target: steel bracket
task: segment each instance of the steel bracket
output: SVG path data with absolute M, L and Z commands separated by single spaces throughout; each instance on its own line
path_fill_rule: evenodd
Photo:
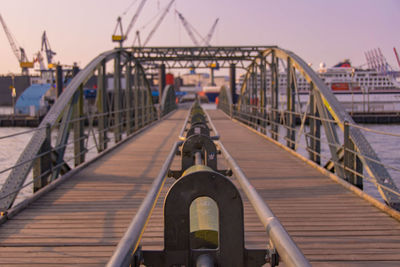
M 143 254 L 141 246 L 140 245 L 132 256 L 131 261 L 131 265 L 129 266 L 136 267 L 140 267 L 143 263 Z
M 271 267 L 278 266 L 280 258 L 278 253 L 274 247 L 272 246 L 271 246 L 267 249 L 267 253 L 265 259 L 268 264 L 269 262 Z
M 233 267 L 246 266 L 251 267 L 264 265 L 266 262 L 268 250 L 247 250 L 244 246 L 244 230 L 243 207 L 241 196 L 234 184 L 228 179 L 217 172 L 204 170 L 192 172 L 176 181 L 169 191 L 165 200 L 164 209 L 164 250 L 160 251 L 148 250 L 141 251 L 143 258 L 143 265 L 155 267 L 164 266 L 196 266 L 197 259 L 202 255 L 206 254 L 212 259 L 216 266 L 223 267 Z M 196 198 L 205 196 L 211 198 L 216 202 L 219 212 L 218 248 L 214 249 L 205 248 L 197 249 L 191 248 L 190 217 L 190 205 Z

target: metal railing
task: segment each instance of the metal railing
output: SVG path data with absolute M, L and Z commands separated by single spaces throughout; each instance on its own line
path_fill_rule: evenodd
M 262 106 L 258 103 L 250 104 L 244 101 L 240 104 L 233 104 L 229 97 L 229 91 L 220 94 L 219 107 L 227 114 L 292 149 L 301 153 L 316 163 L 335 173 L 344 180 L 361 189 L 367 186 L 369 191 L 373 190 L 373 184 L 379 193 L 371 192 L 374 197 L 379 198 L 379 194 L 386 203 L 393 208 L 399 210 L 400 192 L 391 177 L 399 177 L 400 168 L 381 161 L 363 134 L 368 133 L 379 134 L 385 136 L 400 137 L 400 135 L 373 130 L 356 124 L 346 116 L 346 120 L 341 121 L 333 115 L 321 116 L 322 112 L 310 111 L 310 102 L 306 107 L 289 109 L 282 107 Z M 331 106 L 325 99 L 318 108 L 328 111 Z M 353 142 L 360 138 L 364 142 Z M 315 97 L 313 105 L 317 106 Z M 341 131 L 341 135 L 336 133 Z
M 40 190 L 65 173 L 87 161 L 87 154 L 93 157 L 125 139 L 149 124 L 170 112 L 176 108 L 174 88 L 170 86 L 166 88 L 158 111 L 152 100 L 151 91 L 144 70 L 139 63 L 123 50 L 118 49 L 101 54 L 96 58 L 74 77 L 68 85 L 36 129 L 11 134 L 0 138 L 0 142 L 12 142 L 11 139 L 25 135 L 30 139 L 14 166 L 6 166 L 0 173 L 0 178 L 3 183 L 0 190 L 0 211 L 3 216 L 7 216 L 7 211 L 12 208 L 20 190 L 33 186 L 33 192 Z M 97 75 L 97 94 L 94 103 L 85 103 L 83 95 L 83 86 L 93 75 Z M 107 83 L 105 71 L 107 61 L 114 59 L 114 90 L 107 90 Z M 121 82 L 123 69 L 127 88 L 122 90 Z
M 389 170 L 393 177 L 400 177 L 400 168 L 370 157 L 361 153 L 357 149 L 349 147 L 347 143 L 350 138 L 349 134 L 350 128 L 356 128 L 366 132 L 377 134 L 383 136 L 400 137 L 400 134 L 389 133 L 375 130 L 365 127 L 347 122 L 345 122 L 343 136 L 338 138 L 342 143 L 330 143 L 322 133 L 323 137 L 317 137 L 309 133 L 309 126 L 301 126 L 302 114 L 298 113 L 294 113 L 298 122 L 298 127 L 291 127 L 285 124 L 284 118 L 278 123 L 274 122 L 267 116 L 263 116 L 249 112 L 241 112 L 234 110 L 232 117 L 269 136 L 273 136 L 281 143 L 298 151 L 302 152 L 303 156 L 307 156 L 312 160 L 333 171 L 334 167 L 333 164 L 340 166 L 345 171 L 350 173 L 344 178 L 349 182 L 349 176 L 354 175 L 371 183 L 378 188 L 392 193 L 400 197 L 400 192 L 392 188 L 378 182 L 369 175 L 361 165 L 357 168 L 349 166 L 344 159 L 345 155 L 356 158 L 364 157 L 366 161 L 375 163 Z M 340 155 L 334 162 L 328 152 L 330 146 L 334 146 Z M 296 136 L 296 140 L 289 139 L 284 131 L 288 130 L 293 131 Z M 316 150 L 311 146 L 311 142 L 321 142 L 321 149 Z M 306 120 L 312 118 L 322 123 L 323 119 L 312 116 L 307 116 Z M 336 125 L 336 128 L 339 128 L 336 121 L 327 119 L 325 121 Z M 357 180 L 356 186 L 363 188 L 363 183 Z M 263 128 L 261 124 L 269 126 Z M 283 117 L 289 113 L 284 112 Z M 271 127 L 272 124 L 277 127 Z
M 136 251 L 140 243 L 141 237 L 148 221 L 157 202 L 161 190 L 165 182 L 168 172 L 178 148 L 182 145 L 183 141 L 176 141 L 170 152 L 159 173 L 153 182 L 150 189 L 147 194 L 135 215 L 124 235 L 119 242 L 112 256 L 107 265 L 109 267 L 130 266 L 132 256 Z

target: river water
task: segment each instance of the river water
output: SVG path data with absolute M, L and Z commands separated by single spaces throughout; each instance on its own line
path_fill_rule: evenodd
M 1 137 L 21 132 L 33 130 L 32 128 L 8 127 L 1 127 L 0 132 L 0 173 L 0 186 L 0 188 L 11 171 L 2 172 L 7 168 L 14 165 L 23 150 L 29 141 L 34 132 L 32 131 L 22 135 L 18 135 L 14 137 L 5 139 L 1 139 Z M 381 160 L 386 166 L 397 186 L 400 187 L 400 172 L 395 169 L 400 169 L 400 137 L 390 136 L 385 136 L 366 131 L 362 131 L 378 155 Z M 361 126 L 375 130 L 400 135 L 400 124 L 366 124 Z M 371 195 L 379 199 L 381 198 L 374 185 L 365 182 L 364 190 Z M 28 186 L 21 191 L 17 203 L 32 194 L 32 186 Z M 299 153 L 307 157 L 308 156 L 304 149 L 300 146 L 304 146 L 304 141 L 300 142 Z M 327 146 L 322 146 L 322 154 L 325 154 L 328 158 L 329 154 Z M 93 158 L 96 154 L 96 149 L 93 149 L 86 158 L 88 159 Z M 73 152 L 67 150 L 66 153 L 67 157 L 73 155 Z M 31 181 L 32 177 L 28 177 L 27 182 Z M 52 139 L 55 140 L 55 132 Z M 0 113 L 4 113 L 1 109 Z

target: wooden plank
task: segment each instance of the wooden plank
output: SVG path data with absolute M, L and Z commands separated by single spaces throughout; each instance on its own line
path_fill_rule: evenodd
M 116 246 L 136 212 L 171 149 L 174 142 L 178 140 L 178 132 L 188 111 L 182 110 L 177 112 L 171 117 L 150 128 L 144 133 L 139 134 L 122 146 L 117 148 L 63 183 L 58 188 L 37 200 L 26 209 L 0 227 L 0 247 L 1 267 L 9 264 L 22 266 L 26 264 L 32 265 L 49 266 L 55 265 L 104 266 L 108 260 Z M 158 247 L 163 243 L 163 229 L 162 210 L 163 198 L 157 204 L 156 211 L 154 216 L 155 220 L 143 236 L 143 245 Z M 172 178 L 161 192 L 165 195 L 173 180 Z
M 400 223 L 387 215 L 381 212 L 370 204 L 348 191 L 302 161 L 240 125 L 231 121 L 218 110 L 210 110 L 209 114 L 221 137 L 221 141 L 238 163 L 252 184 L 277 216 L 298 245 L 310 260 L 313 266 L 369 266 L 368 261 L 372 261 L 372 266 L 397 266 L 400 260 L 399 252 L 400 246 Z M 263 232 L 265 230 L 256 223 L 254 212 L 246 197 L 243 196 L 245 212 L 245 238 L 247 247 L 262 248 L 265 244 Z

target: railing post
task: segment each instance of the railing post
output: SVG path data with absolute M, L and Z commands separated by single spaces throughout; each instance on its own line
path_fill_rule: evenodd
M 84 104 L 83 85 L 81 85 L 79 89 L 78 94 L 79 94 L 78 99 L 73 108 L 74 108 L 73 122 L 74 136 L 74 162 L 75 166 L 77 166 L 84 162 L 85 158 L 84 137 L 84 127 L 83 108 Z
M 260 62 L 260 106 L 261 128 L 261 132 L 265 134 L 266 132 L 267 123 L 266 121 L 267 117 L 266 110 L 266 91 L 267 93 L 266 86 L 267 82 L 266 81 L 267 76 L 266 71 L 266 64 L 265 59 L 263 55 L 261 55 Z
M 279 125 L 278 127 L 279 119 L 279 115 L 278 111 L 279 105 L 279 62 L 275 55 L 275 51 L 272 51 L 271 66 L 271 95 L 272 99 L 271 116 L 272 120 L 271 121 L 271 137 L 276 140 L 278 140 L 279 134 L 278 135 Z
M 132 108 L 132 69 L 130 61 L 129 61 L 126 66 L 125 78 L 126 82 L 125 96 L 126 100 L 126 124 L 127 134 L 130 135 L 133 131 L 133 122 L 132 113 L 133 115 Z
M 353 172 L 354 171 L 358 173 L 362 174 L 363 169 L 362 164 L 360 160 L 355 153 L 355 146 L 353 142 L 350 137 L 350 132 L 349 125 L 348 121 L 344 121 L 343 125 L 344 127 L 344 170 L 347 181 L 361 189 L 363 189 L 363 181 L 361 176 Z
M 38 153 L 39 154 L 47 153 L 46 154 L 38 158 L 34 161 L 33 170 L 34 183 L 33 184 L 33 193 L 39 190 L 45 186 L 49 183 L 49 177 L 51 173 L 52 168 L 51 147 L 51 125 L 48 123 L 45 128 L 46 132 L 46 138 Z M 49 171 L 51 172 L 45 175 L 43 174 Z
M 135 64 L 134 86 L 134 128 L 136 132 L 139 128 L 139 81 L 140 83 L 139 76 L 139 62 L 136 61 Z
M 232 98 L 232 102 L 234 105 L 237 101 L 236 88 L 236 64 L 232 63 L 230 65 L 230 77 L 229 75 L 230 81 L 230 86 Z
M 121 130 L 122 126 L 121 113 L 121 74 L 120 53 L 117 53 L 117 54 L 114 60 L 114 106 L 113 110 L 114 118 L 114 128 L 115 142 L 117 143 L 121 141 Z
M 145 105 L 145 93 L 146 91 L 144 89 L 143 80 L 141 76 L 139 76 L 140 80 L 139 79 L 140 83 L 139 85 L 140 91 L 139 89 L 140 94 L 140 98 L 141 116 L 141 127 L 144 127 L 145 125 L 145 115 L 146 117 L 145 110 L 146 112 Z
M 98 121 L 99 141 L 99 145 L 100 151 L 104 151 L 107 147 L 108 139 L 107 135 L 108 127 L 108 115 L 109 117 L 107 101 L 108 97 L 107 94 L 106 65 L 104 60 L 98 68 L 98 80 L 97 85 L 98 83 L 97 95 L 99 116 Z
M 294 114 L 295 108 L 295 89 L 296 83 L 294 70 L 292 66 L 291 58 L 289 56 L 287 59 L 287 88 L 286 92 L 287 96 L 287 114 L 286 118 L 287 134 L 287 146 L 292 149 L 296 148 L 295 147 L 295 129 L 294 131 L 295 123 L 295 118 Z
M 73 125 L 74 133 L 74 163 L 76 167 L 85 161 L 85 157 L 84 136 L 84 120 L 83 116 L 84 112 L 84 95 L 83 84 L 81 84 L 79 88 L 78 94 L 79 94 L 77 101 L 74 106 L 74 116 L 73 114 L 74 121 Z M 73 67 L 73 76 L 75 77 L 79 71 L 79 67 Z
M 165 88 L 166 84 L 166 75 L 165 64 L 160 64 L 159 69 L 158 77 L 159 89 L 158 87 L 159 95 L 159 103 L 161 104 L 163 92 Z
M 310 115 L 313 116 L 309 118 L 310 133 L 309 131 L 310 136 L 309 140 L 310 140 L 309 144 L 310 148 L 309 154 L 309 158 L 313 161 L 319 165 L 321 164 L 321 159 L 320 155 L 321 151 L 320 132 L 321 124 L 320 120 L 318 118 L 319 116 L 315 99 L 314 83 L 310 83 L 310 95 L 309 93 L 310 101 Z
M 324 127 L 325 133 L 328 143 L 329 148 L 331 155 L 331 161 L 334 165 L 334 170 L 337 175 L 345 180 L 345 174 L 343 169 L 343 165 L 340 161 L 340 151 L 342 148 L 338 137 L 336 132 L 335 123 L 330 118 L 329 111 L 325 105 L 320 92 L 315 90 L 314 91 L 314 97 L 316 101 L 319 114 L 319 118 L 321 118 L 322 123 Z

